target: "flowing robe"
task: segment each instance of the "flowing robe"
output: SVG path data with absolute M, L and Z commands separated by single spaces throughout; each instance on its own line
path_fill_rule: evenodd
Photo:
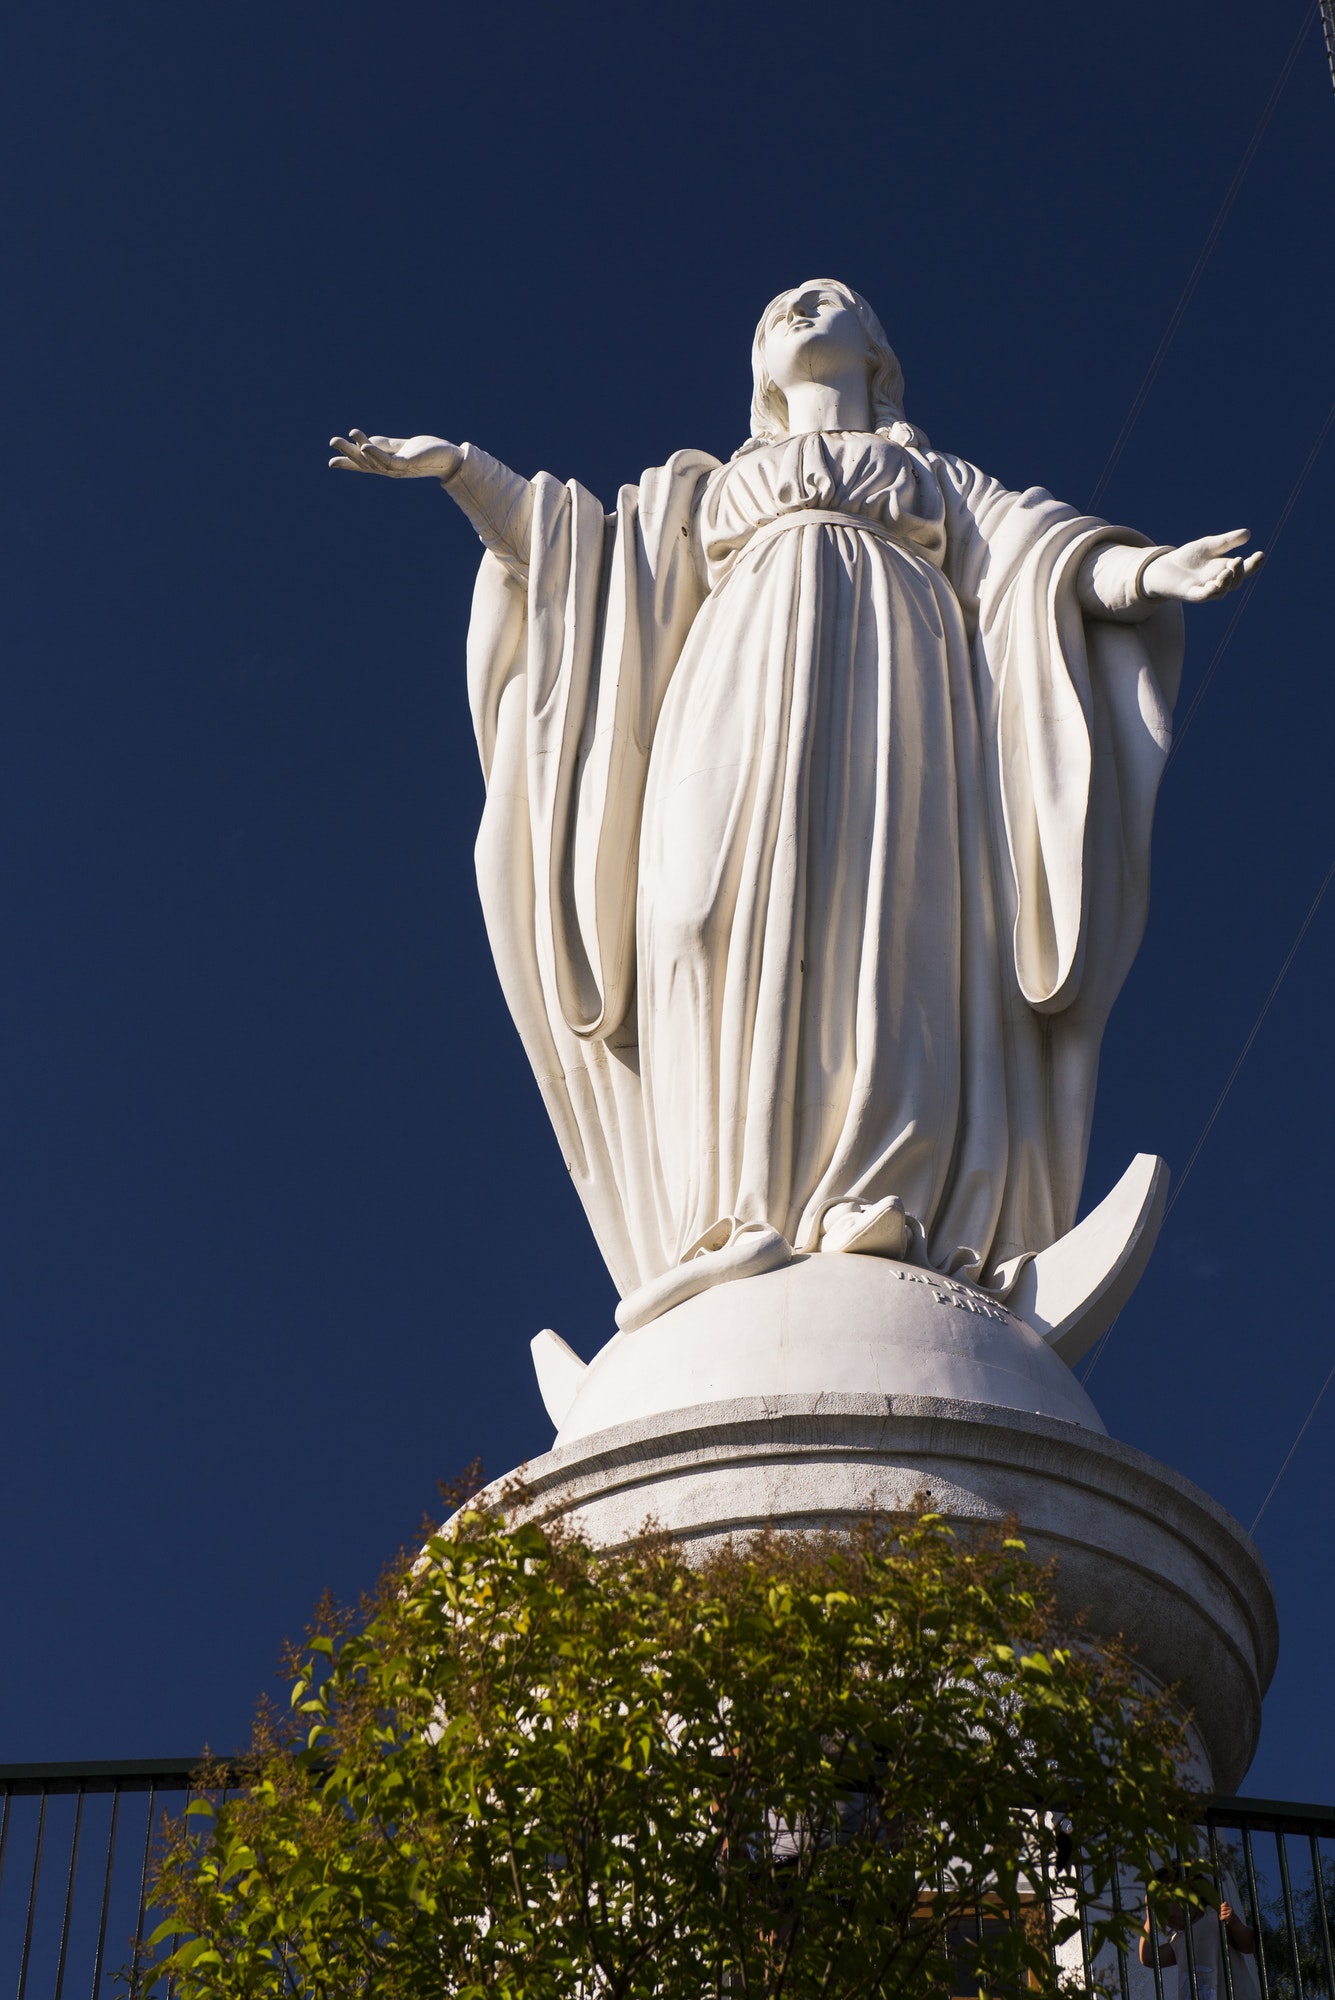
M 1181 660 L 1180 609 L 1127 602 L 1091 616 L 1089 566 L 1108 544 L 1142 550 L 1144 538 L 1075 512 L 1038 488 L 1012 493 L 961 459 L 883 433 L 812 433 L 745 450 L 728 465 L 686 451 L 621 493 L 611 517 L 582 489 L 541 475 L 529 486 L 471 449 L 452 488 L 487 540 L 470 626 L 470 695 L 488 791 L 476 858 L 484 911 L 502 985 L 630 1326 L 696 1290 L 821 1248 L 826 1218 L 842 1204 L 902 1202 L 916 1261 L 1004 1292 L 1021 1262 L 1074 1224 L 1087 1151 L 1101 1033 L 1145 926 L 1151 821 Z

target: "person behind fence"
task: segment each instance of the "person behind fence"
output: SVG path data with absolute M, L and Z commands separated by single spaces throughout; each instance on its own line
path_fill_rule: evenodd
M 1190 1913 L 1182 1903 L 1166 1905 L 1158 1935 L 1159 1962 L 1162 1969 L 1177 1967 L 1177 2000 L 1192 2000 L 1192 1960 L 1195 1974 L 1194 2000 L 1256 2000 L 1260 2000 L 1260 1989 L 1254 1965 L 1256 1933 L 1237 1913 L 1238 1891 L 1232 1877 L 1225 1871 L 1222 1880 L 1222 1898 L 1217 1906 L 1205 1908 L 1190 1919 L 1190 1951 L 1187 1943 L 1186 1920 Z M 1143 1931 L 1139 1944 L 1139 1962 L 1146 1967 L 1153 1965 L 1151 1921 L 1147 1900 Z M 1181 1869 L 1173 1867 L 1160 1871 L 1158 1881 L 1170 1884 L 1181 1880 Z M 1223 1939 L 1228 1938 L 1228 1977 L 1225 1977 Z

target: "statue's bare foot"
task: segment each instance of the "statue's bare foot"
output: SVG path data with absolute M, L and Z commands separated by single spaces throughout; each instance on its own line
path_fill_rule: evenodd
M 819 1247 L 822 1252 L 869 1254 L 901 1259 L 908 1253 L 912 1233 L 899 1197 L 892 1196 L 870 1205 L 854 1199 L 831 1207 L 823 1221 Z

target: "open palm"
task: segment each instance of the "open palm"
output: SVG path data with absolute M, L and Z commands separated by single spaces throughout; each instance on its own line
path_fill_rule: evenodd
M 1219 598 L 1235 589 L 1261 566 L 1265 557 L 1258 551 L 1244 558 L 1236 553 L 1251 537 L 1245 528 L 1219 535 L 1203 537 L 1162 554 L 1146 567 L 1141 584 L 1146 597 L 1197 603 Z
M 336 436 L 329 441 L 335 455 L 329 461 L 330 468 L 378 474 L 395 478 L 449 478 L 461 462 L 460 448 L 451 442 L 425 434 L 403 439 L 379 435 L 370 436 L 353 427 L 347 438 Z

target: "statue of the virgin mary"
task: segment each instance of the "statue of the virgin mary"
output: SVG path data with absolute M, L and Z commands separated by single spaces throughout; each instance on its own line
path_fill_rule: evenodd
M 476 865 L 496 967 L 576 1185 L 621 1295 L 619 1325 L 634 1328 L 706 1288 L 821 1252 L 889 1257 L 1005 1298 L 1025 1261 L 1073 1228 L 1085 1168 L 1101 1035 L 1146 923 L 1152 808 L 1167 754 L 1182 651 L 1181 603 L 1222 595 L 1260 560 L 1237 555 L 1245 530 L 1169 549 L 1079 512 L 1037 487 L 1012 492 L 905 420 L 900 366 L 866 301 L 826 279 L 780 294 L 755 331 L 751 439 L 726 463 L 688 449 L 620 491 L 613 514 L 576 483 L 524 478 L 476 447 L 431 437 L 334 439 L 336 468 L 440 479 L 485 543 L 469 634 L 469 694 L 488 789 Z

